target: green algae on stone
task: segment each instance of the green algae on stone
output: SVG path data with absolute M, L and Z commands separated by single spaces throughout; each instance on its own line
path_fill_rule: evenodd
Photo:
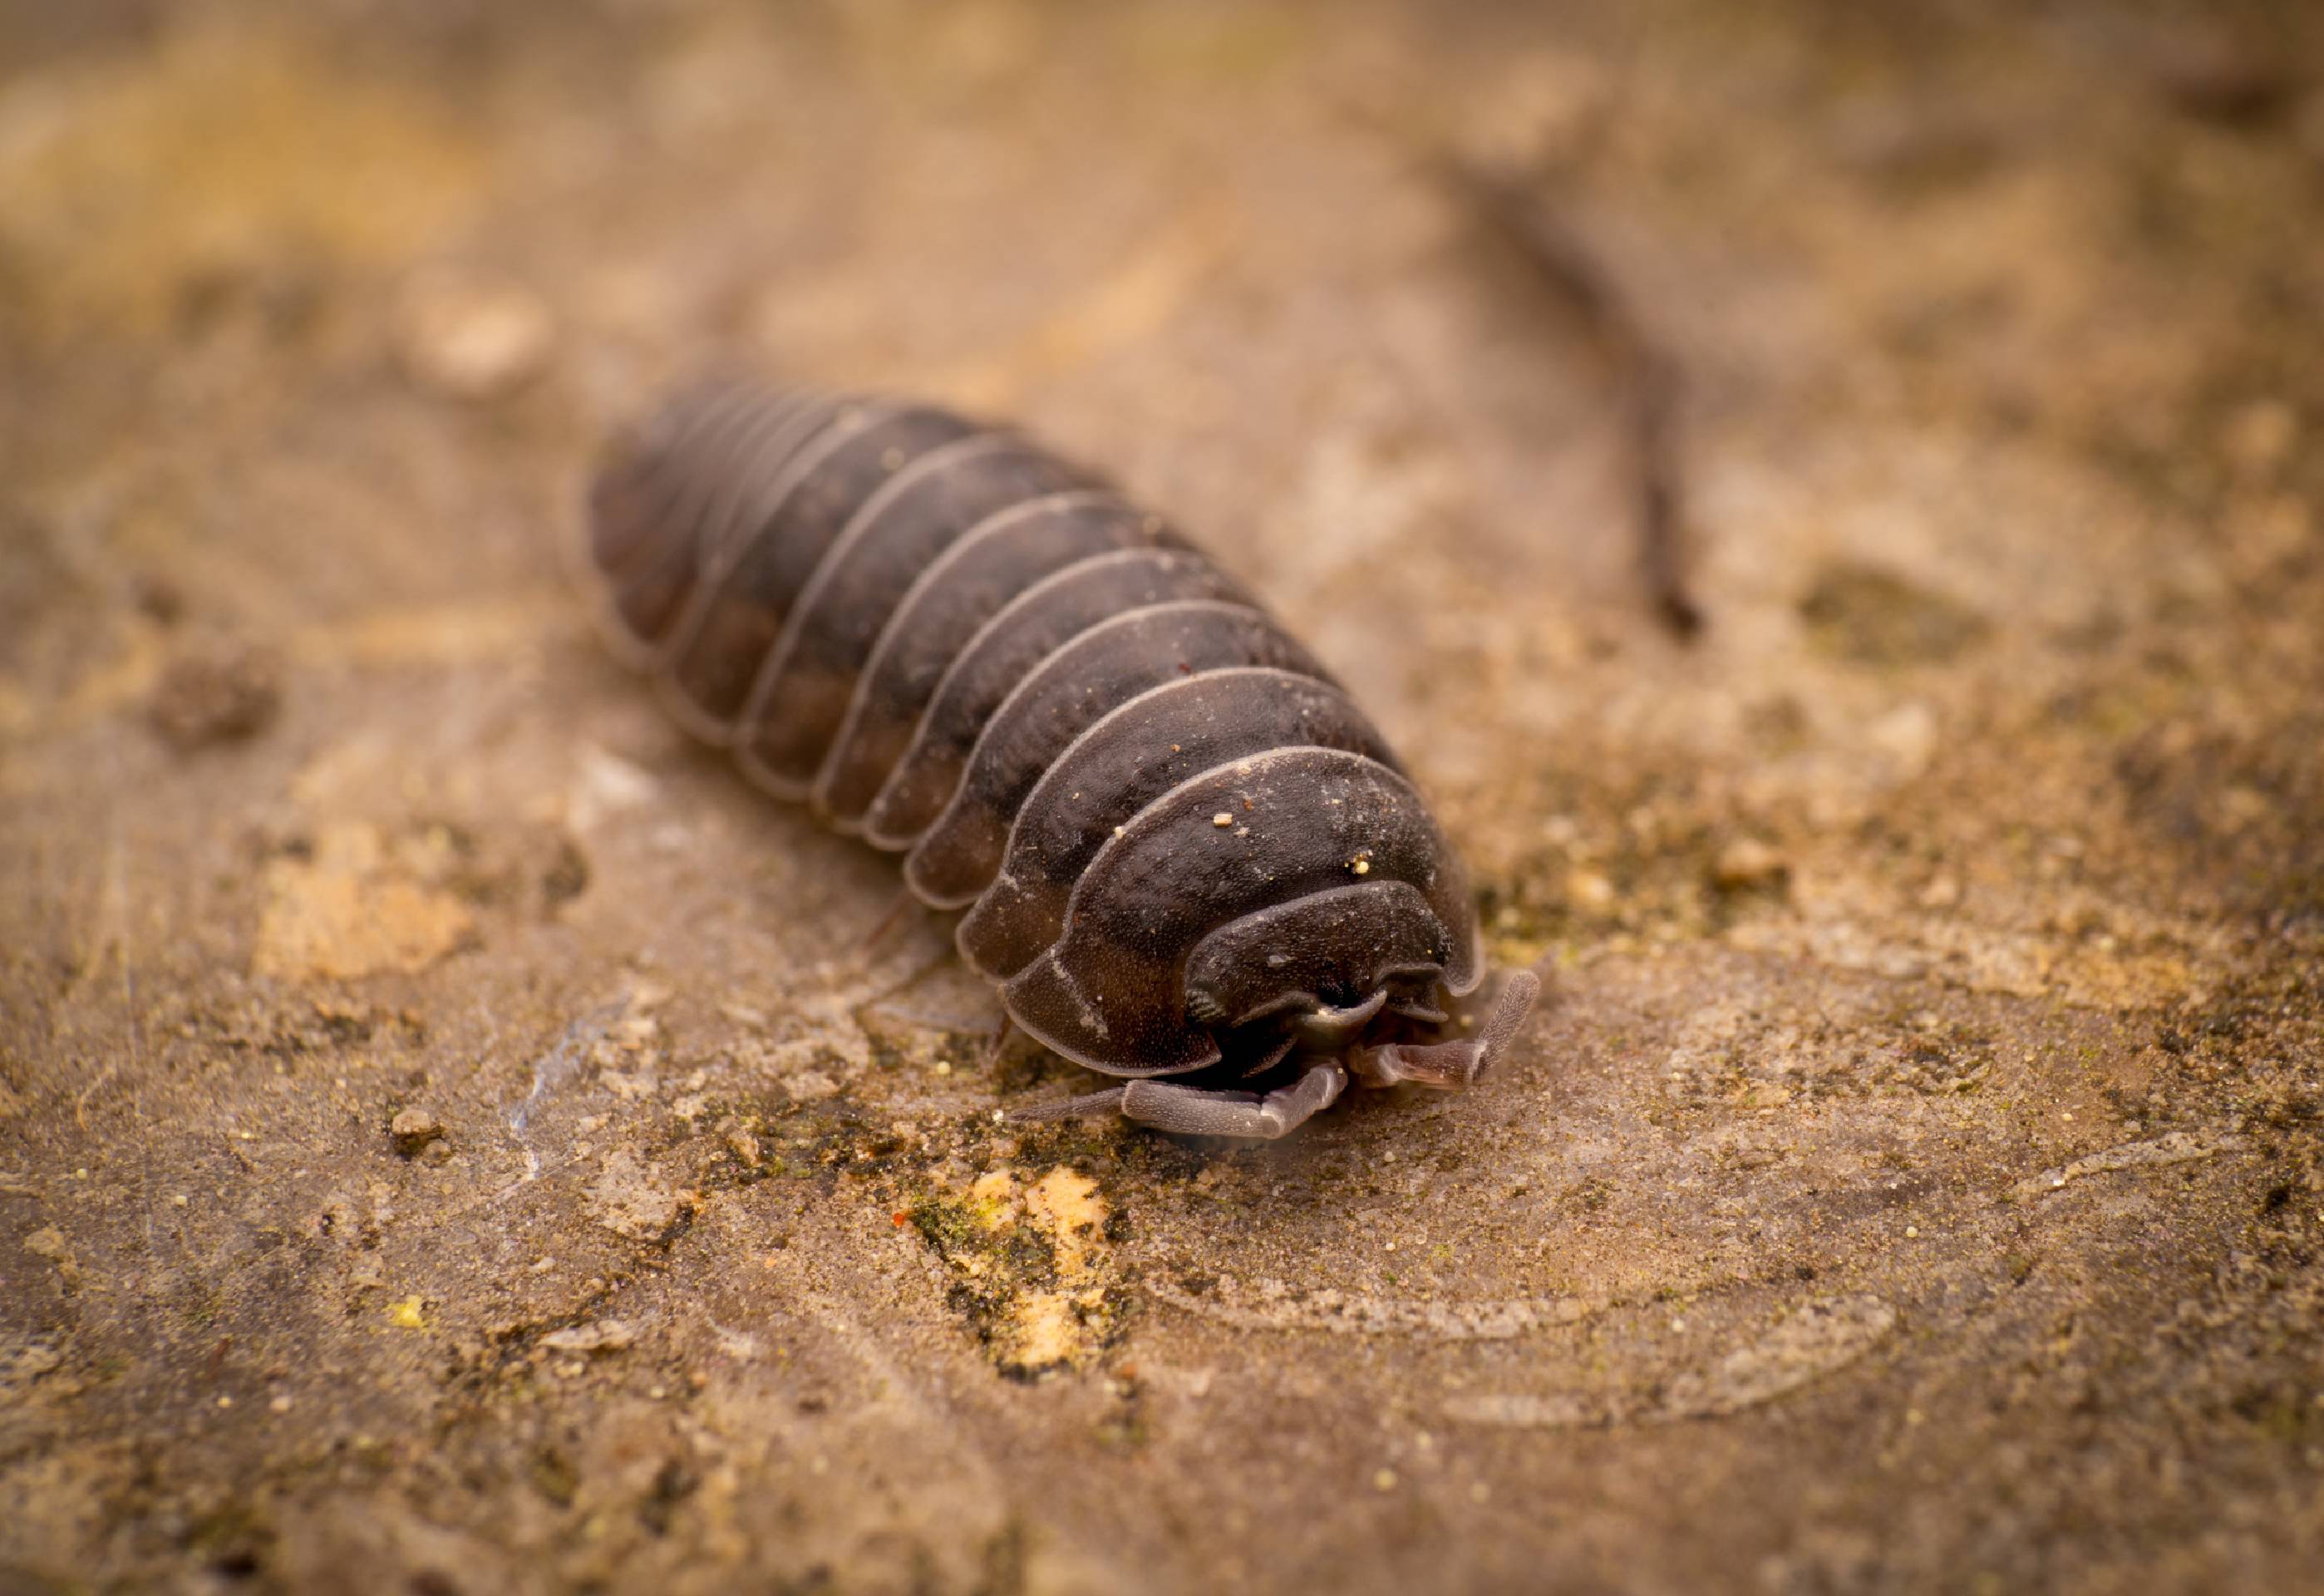
M 1115 1338 L 1123 1305 L 1109 1250 L 1109 1207 L 1093 1179 L 1061 1165 L 1034 1179 L 1005 1167 L 976 1177 L 964 1193 L 931 1193 L 914 1204 L 905 1215 L 927 1244 L 956 1274 L 948 1299 L 973 1325 L 1001 1374 L 1024 1380 L 1085 1362 Z
M 1963 603 L 1920 586 L 1895 572 L 1876 565 L 1843 560 L 1824 565 L 1798 607 L 1814 641 L 1821 650 L 1851 664 L 1887 668 L 1945 663 L 1986 636 L 1989 627 L 1984 617 Z

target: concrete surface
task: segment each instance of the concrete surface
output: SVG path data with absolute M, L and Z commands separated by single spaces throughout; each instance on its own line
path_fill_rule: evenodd
M 0 10 L 0 1589 L 371 1591 L 2324 1590 L 2324 98 L 2312 10 L 1655 1 L 1642 7 L 614 4 L 19 4 Z M 1355 1101 L 1286 1146 L 1208 1150 L 1104 1124 L 1009 1129 L 993 1111 L 1070 1089 L 1072 1071 L 987 1044 L 996 1011 L 925 918 L 866 945 L 896 892 L 887 862 L 767 804 L 675 733 L 590 640 L 555 558 L 592 440 L 675 374 L 715 353 L 824 381 L 895 384 L 1016 416 L 1173 512 L 1259 586 L 1377 710 L 1473 863 L 1501 961 L 1548 960 L 1556 991 L 1509 1066 L 1471 1096 Z M 1428 173 L 1442 148 L 1517 175 L 1594 244 L 1685 375 L 1683 466 L 1709 633 L 1687 647 L 1659 632 L 1632 572 L 1614 404 L 1587 328 Z

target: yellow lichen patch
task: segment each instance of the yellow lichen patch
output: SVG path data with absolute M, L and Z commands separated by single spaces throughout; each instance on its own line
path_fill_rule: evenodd
M 151 55 L 87 73 L 58 91 L 45 115 L 0 149 L 0 188 L 13 196 L 0 217 L 0 251 L 19 257 L 53 332 L 165 327 L 183 302 L 186 282 L 208 273 L 264 269 L 285 259 L 396 263 L 468 212 L 479 190 L 483 168 L 423 104 L 380 77 L 352 82 L 284 33 L 188 29 Z
M 390 1305 L 387 1311 L 388 1321 L 396 1328 L 416 1330 L 424 1328 L 424 1300 L 416 1296 Z
M 1010 1221 L 1015 1177 L 1010 1170 L 1001 1169 L 989 1172 L 972 1184 L 969 1194 L 972 1211 L 988 1231 L 997 1230 Z
M 1002 1361 L 1003 1370 L 1033 1373 L 1069 1364 L 1081 1345 L 1081 1327 L 1074 1316 L 1073 1304 L 1063 1292 L 1027 1292 L 1012 1303 L 1004 1336 L 997 1344 L 1007 1348 Z
M 1109 1211 L 1094 1180 L 1063 1166 L 1054 1168 L 1026 1190 L 1023 1200 L 1027 1213 L 1055 1238 L 1058 1270 L 1062 1282 L 1076 1283 L 1092 1271 Z
M 1011 1315 L 1018 1361 L 1030 1370 L 1069 1363 L 1086 1347 L 1088 1328 L 1103 1314 L 1105 1296 L 1101 1273 L 1105 1261 L 1102 1234 L 1108 1209 L 1094 1180 L 1067 1167 L 1058 1166 L 1026 1189 L 1022 1202 L 1027 1217 L 1052 1240 L 1056 1285 L 1054 1289 L 1025 1292 L 1014 1303 Z
M 466 908 L 450 893 L 430 887 L 390 855 L 376 828 L 360 824 L 325 827 L 309 859 L 275 859 L 266 868 L 268 900 L 261 918 L 253 961 L 254 973 L 283 980 L 351 979 L 384 972 L 417 972 L 466 943 L 473 934 L 474 922 Z
M 1094 1179 L 1060 1166 L 1032 1180 L 1008 1167 L 982 1174 L 961 1195 L 932 1195 L 914 1205 L 910 1217 L 923 1237 L 960 1277 L 954 1301 L 966 1311 L 1002 1373 L 1022 1379 L 1084 1363 L 1111 1339 L 1120 1319 L 1111 1255 L 1104 1233 L 1109 1210 Z

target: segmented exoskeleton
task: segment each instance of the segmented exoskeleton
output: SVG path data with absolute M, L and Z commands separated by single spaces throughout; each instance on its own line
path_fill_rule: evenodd
M 1277 1137 L 1333 1101 L 1350 1080 L 1464 1087 L 1508 1045 L 1538 991 L 1531 973 L 1515 973 L 1480 1026 L 1449 1018 L 1485 975 L 1466 874 L 1391 749 L 1326 670 L 1238 585 L 1161 520 L 1022 436 L 922 404 L 719 381 L 691 387 L 612 447 L 589 494 L 586 550 L 610 634 L 623 658 L 651 675 L 682 724 L 733 752 L 755 782 L 903 859 L 908 887 L 932 909 L 964 911 L 955 938 L 969 964 L 996 982 L 1014 1022 L 1062 1056 L 1128 1084 L 1035 1113 L 1114 1110 L 1167 1130 Z

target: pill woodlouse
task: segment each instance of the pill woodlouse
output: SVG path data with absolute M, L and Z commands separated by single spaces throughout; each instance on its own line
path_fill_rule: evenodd
M 732 750 L 754 782 L 881 848 L 902 852 L 908 889 L 932 909 L 965 910 L 955 936 L 966 962 L 996 983 L 1013 1021 L 1059 1055 L 1128 1084 L 1036 1112 L 1037 1116 L 1108 1110 L 1174 1132 L 1272 1139 L 1330 1104 L 1350 1081 L 1464 1088 L 1508 1046 L 1539 990 L 1532 973 L 1512 973 L 1482 1020 L 1451 1018 L 1486 975 L 1465 872 L 1391 749 L 1328 672 L 1237 584 L 1163 521 L 1019 434 L 910 401 L 787 390 L 723 379 L 689 387 L 612 445 L 588 494 L 586 561 L 609 636 L 691 732 Z

